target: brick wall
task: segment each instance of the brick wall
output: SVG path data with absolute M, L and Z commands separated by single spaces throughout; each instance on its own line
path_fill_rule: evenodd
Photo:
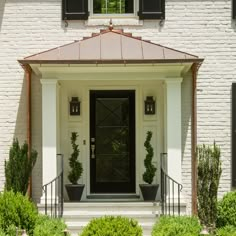
M 221 181 L 220 196 L 230 189 L 231 127 L 230 121 L 231 117 L 231 83 L 236 81 L 236 22 L 231 20 L 231 0 L 209 0 L 203 1 L 181 0 L 166 0 L 166 19 L 163 27 L 159 27 L 159 21 L 147 21 L 139 25 L 122 26 L 126 31 L 131 32 L 136 36 L 141 36 L 145 39 L 203 57 L 205 60 L 199 71 L 198 78 L 198 143 L 213 143 L 214 139 L 222 148 L 223 170 Z M 69 23 L 69 27 L 65 28 L 61 18 L 61 0 L 0 0 L 0 7 L 0 184 L 2 188 L 4 181 L 4 161 L 8 156 L 8 152 L 13 136 L 17 136 L 22 141 L 26 139 L 26 103 L 24 73 L 16 59 L 79 39 L 99 30 L 100 26 L 86 26 L 83 21 Z M 188 197 L 187 201 L 190 205 L 191 187 L 191 131 L 190 127 L 191 119 L 190 115 L 191 95 L 189 91 L 191 84 L 190 80 L 185 79 L 182 86 L 184 92 L 182 104 L 187 107 L 183 111 L 183 130 L 185 134 L 183 148 L 183 181 L 185 188 L 185 193 Z M 38 76 L 33 76 L 33 147 L 40 151 L 41 141 L 41 88 Z M 41 192 L 41 159 L 39 159 L 33 176 L 34 186 L 33 192 L 35 199 L 39 199 Z

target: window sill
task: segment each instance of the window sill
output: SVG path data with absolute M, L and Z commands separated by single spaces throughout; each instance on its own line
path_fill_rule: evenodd
M 107 18 L 103 17 L 98 17 L 92 16 L 94 17 L 89 17 L 89 18 L 85 23 L 86 26 L 109 26 L 110 22 L 110 19 L 112 19 L 112 24 L 115 26 L 143 26 L 143 20 L 139 20 L 138 18 L 134 17 L 129 17 L 131 18 L 125 17 L 114 18 L 112 17 Z

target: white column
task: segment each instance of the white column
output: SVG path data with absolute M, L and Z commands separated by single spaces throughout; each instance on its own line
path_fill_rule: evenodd
M 47 184 L 57 176 L 57 161 L 56 157 L 57 153 L 57 81 L 52 79 L 41 79 L 42 89 L 42 169 L 42 179 L 43 185 Z M 41 202 L 44 202 L 45 197 L 43 193 L 42 199 L 41 197 Z M 49 192 L 47 198 L 50 199 L 51 192 L 50 194 Z
M 181 126 L 181 86 L 182 78 L 172 78 L 166 80 L 166 146 L 168 157 L 167 163 L 168 175 L 176 181 L 181 183 L 181 177 L 182 169 L 181 171 L 182 153 L 182 146 L 181 139 L 182 141 Z

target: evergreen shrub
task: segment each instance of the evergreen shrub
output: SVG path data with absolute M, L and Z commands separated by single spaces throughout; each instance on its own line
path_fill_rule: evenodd
M 156 223 L 153 228 L 152 232 L 152 236 L 199 236 L 200 230 L 201 232 L 201 227 L 197 218 L 196 217 L 180 216 L 176 217 L 172 216 L 162 216 Z
M 236 236 L 236 227 L 234 226 L 228 225 L 224 227 L 217 230 L 216 232 L 216 236 Z
M 71 142 L 73 151 L 69 160 L 69 165 L 71 169 L 70 170 L 68 176 L 69 181 L 73 184 L 77 184 L 77 183 L 81 176 L 83 172 L 83 170 L 82 163 L 78 160 L 79 154 L 79 146 L 76 142 L 78 136 L 77 132 L 72 132 L 71 138 Z
M 220 155 L 220 149 L 214 142 L 214 146 L 209 146 L 203 145 L 197 147 L 198 165 L 198 179 L 197 188 L 198 210 L 198 215 L 202 225 L 214 229 L 217 217 L 217 197 L 218 189 L 221 173 L 222 173 Z
M 144 161 L 144 165 L 146 169 L 144 173 L 143 174 L 143 178 L 144 182 L 149 183 L 147 184 L 152 184 L 154 176 L 157 169 L 152 163 L 152 161 L 154 153 L 153 148 L 150 142 L 151 142 L 152 137 L 152 133 L 153 132 L 149 131 L 147 133 L 146 139 L 144 143 L 145 148 L 147 153 Z
M 20 192 L 24 195 L 26 194 L 28 187 L 29 179 L 32 173 L 33 168 L 36 162 L 37 156 L 37 152 L 34 150 L 31 151 L 30 155 L 28 155 L 28 147 L 27 143 L 24 143 L 21 147 L 17 139 L 14 139 L 9 154 L 9 160 L 5 162 L 5 178 L 6 180 L 5 185 L 5 189 L 9 191 L 12 190 L 15 192 Z
M 127 218 L 125 217 L 117 216 L 119 217 L 110 216 L 106 216 L 104 217 L 103 217 L 91 220 L 90 222 L 84 229 L 80 236 L 142 236 L 142 229 L 138 224 L 136 220 Z
M 236 191 L 234 191 L 226 194 L 223 198 L 223 199 L 218 202 L 217 213 L 217 227 L 223 227 L 227 225 L 231 225 L 236 227 Z
M 38 214 L 36 207 L 27 197 L 19 193 L 15 193 L 12 191 L 4 191 L 4 192 L 0 194 L 0 227 L 4 232 L 8 232 L 9 230 L 9 226 L 12 226 L 17 227 L 20 229 L 26 229 L 27 233 L 32 236 L 33 229 L 34 229 Z
M 62 219 L 50 218 L 46 216 L 40 214 L 37 220 L 36 225 L 34 229 L 33 234 L 35 236 L 62 236 L 64 235 L 63 231 L 66 229 L 66 225 Z

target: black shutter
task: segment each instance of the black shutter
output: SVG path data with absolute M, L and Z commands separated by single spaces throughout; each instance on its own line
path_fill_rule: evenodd
M 84 20 L 88 19 L 88 0 L 62 0 L 62 19 L 65 20 Z
M 233 83 L 232 86 L 232 144 L 231 142 L 232 149 L 232 153 L 231 158 L 233 159 L 231 161 L 232 165 L 232 187 L 236 187 L 236 83 Z
M 165 0 L 139 0 L 139 10 L 138 14 L 140 19 L 165 19 Z
M 236 19 L 236 0 L 232 0 L 232 18 L 235 19 Z

